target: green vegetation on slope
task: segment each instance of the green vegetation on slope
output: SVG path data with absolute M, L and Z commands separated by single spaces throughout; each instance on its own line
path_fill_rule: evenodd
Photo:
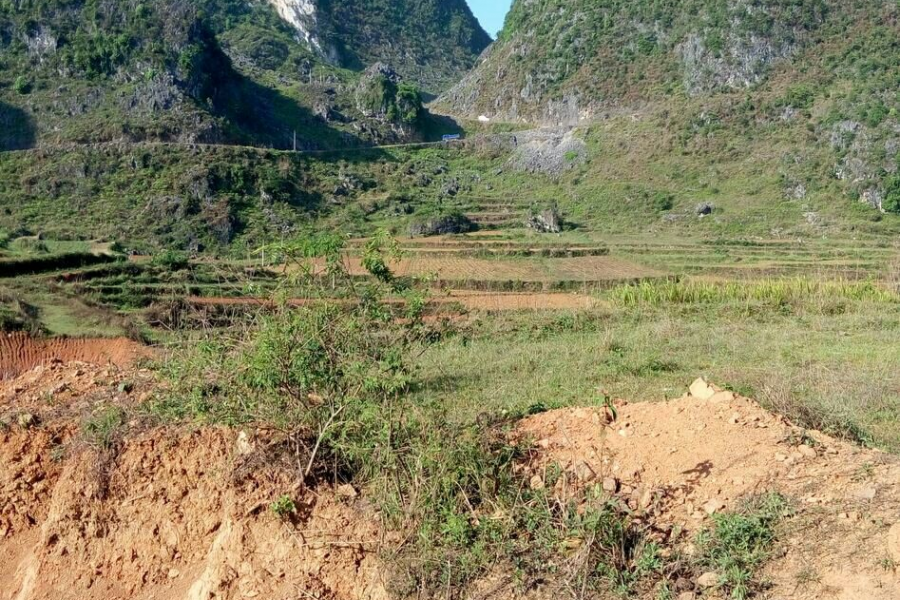
M 440 109 L 473 118 L 481 114 L 500 120 L 576 125 L 622 115 L 663 123 L 658 131 L 680 132 L 682 144 L 665 150 L 673 156 L 707 144 L 707 139 L 736 153 L 748 145 L 778 143 L 784 168 L 801 168 L 812 159 L 822 164 L 815 185 L 837 179 L 848 194 L 882 210 L 895 211 L 894 203 L 887 199 L 898 164 L 900 49 L 896 35 L 900 11 L 895 1 L 767 0 L 760 2 L 568 2 L 563 1 L 515 2 L 501 39 L 491 50 L 486 60 L 438 102 Z M 785 182 L 797 197 L 803 197 L 808 183 L 788 173 Z M 713 168 L 720 156 L 707 156 L 706 164 Z
M 345 67 L 357 69 L 379 62 L 388 63 L 407 79 L 417 83 L 428 93 L 437 93 L 459 80 L 465 72 L 475 64 L 475 60 L 491 41 L 472 14 L 465 0 L 324 0 L 319 3 L 321 12 L 328 20 L 334 42 Z
M 354 92 L 365 64 L 354 61 L 350 70 L 332 62 L 301 40 L 299 33 L 268 4 L 238 0 L 166 0 L 154 3 L 109 3 L 96 1 L 33 0 L 22 2 L 0 1 L 0 124 L 0 150 L 73 143 L 159 141 L 235 143 L 282 148 L 336 148 L 418 137 L 416 128 L 399 130 L 392 123 L 408 114 L 411 100 L 419 111 L 418 79 L 408 77 L 399 103 L 408 109 L 400 113 L 368 119 L 356 105 Z M 443 51 L 421 56 L 421 71 L 451 77 L 472 63 L 479 50 L 456 40 L 476 36 L 470 25 L 460 25 L 459 8 L 431 9 L 431 16 L 419 24 L 433 29 L 443 26 L 459 28 L 457 38 L 445 40 Z M 402 49 L 403 36 L 415 32 L 395 31 L 390 38 L 392 50 Z M 366 60 L 376 61 L 388 45 L 368 48 Z M 341 26 L 365 28 L 344 19 Z M 362 9 L 343 18 L 362 18 Z M 349 53 L 360 49 L 348 46 Z

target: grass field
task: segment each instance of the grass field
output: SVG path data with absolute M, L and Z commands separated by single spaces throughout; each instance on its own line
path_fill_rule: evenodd
M 476 326 L 464 337 L 444 345 L 426 357 L 423 396 L 438 395 L 462 419 L 473 418 L 487 407 L 518 413 L 533 407 L 558 407 L 602 402 L 606 394 L 631 400 L 660 400 L 683 395 L 689 382 L 700 375 L 752 397 L 810 425 L 857 438 L 893 451 L 900 451 L 900 376 L 893 367 L 900 358 L 900 349 L 893 341 L 900 327 L 900 298 L 896 293 L 861 297 L 855 292 L 813 286 L 787 301 L 774 293 L 770 301 L 760 292 L 749 298 L 712 293 L 707 301 L 659 301 L 653 305 L 620 303 L 622 288 L 606 293 L 607 302 L 594 309 L 567 313 L 502 316 Z M 752 282 L 739 285 L 740 289 L 753 288 Z M 707 284 L 714 290 L 727 284 Z

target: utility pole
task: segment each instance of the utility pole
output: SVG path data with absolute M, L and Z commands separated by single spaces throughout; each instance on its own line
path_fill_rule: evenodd
M 296 152 L 297 150 L 297 139 L 296 130 L 294 130 L 293 133 L 293 151 Z

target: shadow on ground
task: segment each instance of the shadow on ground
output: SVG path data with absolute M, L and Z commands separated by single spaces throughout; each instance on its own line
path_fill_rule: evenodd
M 24 110 L 0 100 L 0 151 L 20 150 L 32 148 L 36 145 L 36 126 L 32 117 Z

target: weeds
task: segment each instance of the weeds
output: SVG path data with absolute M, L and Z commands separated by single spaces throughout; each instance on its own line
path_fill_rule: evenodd
M 510 445 L 504 432 L 509 420 L 485 413 L 473 422 L 459 422 L 445 403 L 415 397 L 409 391 L 418 378 L 417 358 L 450 331 L 424 326 L 422 295 L 394 278 L 387 264 L 396 257 L 395 243 L 381 234 L 364 249 L 364 263 L 373 278 L 365 282 L 347 276 L 338 239 L 313 236 L 266 251 L 290 264 L 271 308 L 260 313 L 233 337 L 218 336 L 196 344 L 180 358 L 163 366 L 173 392 L 147 406 L 156 417 L 232 423 L 256 421 L 280 428 L 297 449 L 298 479 L 312 487 L 327 477 L 350 481 L 376 502 L 387 527 L 402 532 L 403 545 L 388 550 L 393 586 L 402 594 L 423 593 L 459 596 L 469 583 L 499 567 L 510 571 L 523 589 L 552 576 L 578 598 L 600 589 L 624 592 L 635 588 L 661 567 L 658 549 L 644 540 L 641 529 L 624 509 L 604 498 L 598 488 L 563 500 L 550 491 L 562 475 L 559 469 L 548 475 L 545 487 L 535 490 L 514 470 L 526 451 Z M 278 298 L 340 298 L 354 302 L 289 305 Z M 292 500 L 281 497 L 269 507 L 280 518 L 292 513 Z M 383 302 L 387 294 L 404 299 L 401 304 Z
M 836 300 L 898 304 L 900 295 L 871 281 L 858 282 L 852 281 L 826 281 L 804 278 L 787 278 L 782 279 L 754 282 L 653 281 L 617 287 L 609 291 L 609 297 L 620 306 L 630 308 L 645 306 L 650 307 L 683 304 L 721 304 L 733 302 L 759 303 L 771 306 L 806 305 L 818 308 L 821 313 L 834 310 Z
M 719 575 L 720 587 L 735 600 L 743 600 L 750 597 L 762 587 L 757 577 L 757 570 L 771 556 L 777 537 L 777 527 L 781 520 L 790 515 L 791 511 L 788 500 L 776 492 L 748 500 L 739 512 L 721 514 L 713 517 L 713 525 L 698 536 L 697 545 L 700 551 L 698 565 L 703 568 L 712 570 Z
M 102 450 L 109 450 L 114 446 L 119 436 L 121 428 L 125 424 L 127 415 L 124 410 L 118 407 L 111 407 L 103 409 L 85 420 L 82 426 L 82 434 L 88 443 Z
M 282 495 L 276 500 L 270 504 L 270 511 L 277 517 L 283 520 L 287 520 L 297 513 L 297 508 L 296 504 L 290 496 L 286 495 Z

